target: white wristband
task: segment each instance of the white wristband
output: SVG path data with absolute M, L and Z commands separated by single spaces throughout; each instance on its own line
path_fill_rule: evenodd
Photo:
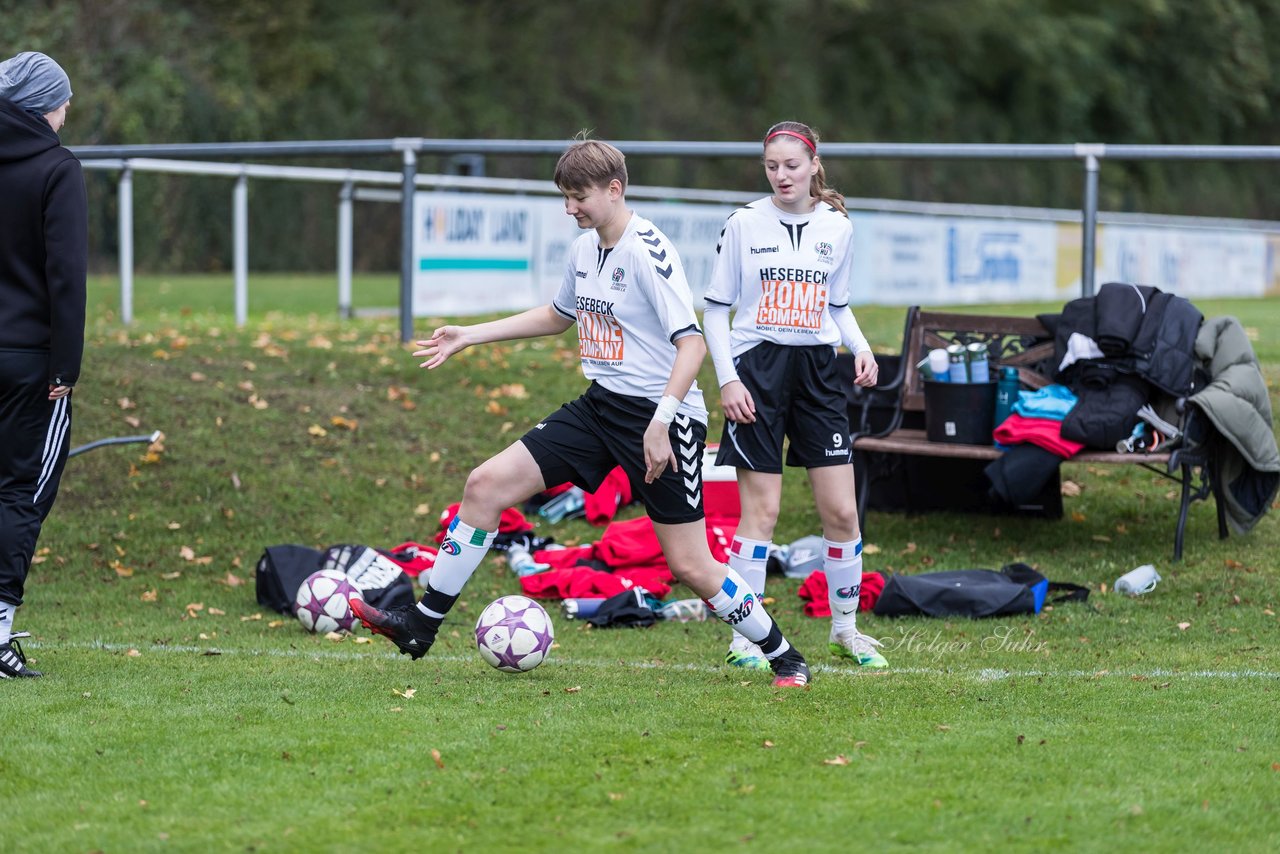
M 653 419 L 667 425 L 671 424 L 675 417 L 681 402 L 678 398 L 670 395 L 665 395 L 658 404 Z

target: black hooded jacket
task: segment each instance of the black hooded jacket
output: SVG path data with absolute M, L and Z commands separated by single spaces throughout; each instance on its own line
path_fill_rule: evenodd
M 73 386 L 79 377 L 84 340 L 87 258 L 87 200 L 80 162 L 61 144 L 58 136 L 42 117 L 26 111 L 7 99 L 0 98 L 0 349 L 47 350 L 50 354 L 50 384 Z

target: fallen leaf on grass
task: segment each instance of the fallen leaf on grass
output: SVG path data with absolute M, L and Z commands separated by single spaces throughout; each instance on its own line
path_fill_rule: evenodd
M 943 725 L 939 724 L 941 725 L 937 725 L 936 729 L 941 732 L 949 732 L 951 729 L 951 727 L 947 725 Z
M 180 523 L 175 521 L 170 521 L 166 527 L 170 530 L 178 530 L 182 527 Z
M 158 593 L 154 588 L 141 593 L 140 600 L 146 602 L 155 602 L 158 598 Z
M 581 691 L 581 686 L 575 686 L 569 687 L 564 689 L 566 693 L 577 693 Z
M 431 511 L 429 505 L 426 503 L 421 503 L 414 508 L 414 514 L 418 516 L 424 516 L 429 515 Z
M 119 577 L 126 578 L 133 576 L 134 570 L 121 564 L 118 560 L 110 562 L 111 567 Z
M 164 580 L 174 580 L 178 578 L 182 575 L 181 571 L 174 571 L 166 573 L 162 573 L 160 577 Z
M 833 758 L 823 760 L 823 765 L 836 766 L 846 766 L 850 764 L 850 760 L 844 755 L 838 755 Z
M 765 748 L 773 748 L 775 745 L 771 740 L 765 740 L 762 745 Z
M 608 792 L 609 800 L 615 802 L 623 800 L 625 796 L 621 793 Z
M 393 689 L 393 694 L 408 699 L 412 699 L 416 693 L 416 690 L 408 686 L 403 692 L 398 689 Z
M 331 418 L 331 426 L 352 431 L 358 430 L 358 420 L 349 419 L 339 416 L 335 416 Z
M 352 641 L 357 644 L 365 644 L 372 643 L 372 639 L 368 637 L 364 636 L 355 636 Z
M 1191 624 L 1190 622 L 1181 622 L 1177 624 L 1178 629 L 1184 631 L 1189 628 L 1190 628 Z
M 210 607 L 207 611 L 208 614 L 217 616 L 221 616 L 227 614 L 224 610 L 214 607 Z
M 1071 515 L 1072 521 L 1077 522 L 1084 522 L 1087 517 L 1082 513 L 1078 511 L 1073 511 Z
M 243 615 L 239 618 L 242 622 L 253 621 L 260 621 L 262 618 L 262 614 L 259 612 L 249 615 Z
M 130 648 L 126 654 L 129 657 L 141 657 L 141 652 L 135 648 Z
M 327 436 L 327 431 L 319 425 L 312 424 L 308 429 L 309 435 L 319 438 Z
M 284 625 L 284 620 L 273 620 L 268 623 L 268 628 L 278 628 Z
M 863 549 L 863 554 L 879 554 L 881 550 L 879 546 L 875 544 L 864 544 Z
M 340 642 L 344 639 L 345 635 L 342 633 L 334 631 L 330 631 L 324 635 L 325 639 L 334 642 Z
M 445 766 L 442 760 L 441 754 L 438 749 L 432 749 L 430 752 L 432 759 L 438 768 L 443 769 Z
M 185 545 L 180 548 L 179 555 L 183 560 L 191 561 L 195 559 L 196 555 L 193 549 Z
M 245 584 L 244 580 L 232 573 L 228 572 L 226 576 L 219 582 L 229 587 L 237 587 Z
M 1080 495 L 1082 491 L 1082 487 L 1077 483 L 1070 480 L 1066 480 L 1061 483 L 1060 492 L 1063 496 L 1075 497 Z

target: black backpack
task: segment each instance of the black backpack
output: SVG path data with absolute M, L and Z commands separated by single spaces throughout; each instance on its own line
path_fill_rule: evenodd
M 1038 613 L 1044 605 L 1049 592 L 1055 590 L 1065 591 L 1052 602 L 1087 601 L 1089 590 L 1079 585 L 1051 582 L 1039 572 L 1023 563 L 1005 565 L 1000 571 L 981 569 L 957 570 L 911 575 L 890 575 L 873 610 L 878 616 L 987 617 Z
M 398 565 L 376 549 L 360 545 L 336 545 L 323 552 L 301 545 L 277 545 L 265 549 L 257 564 L 255 575 L 256 596 L 259 604 L 281 613 L 293 614 L 297 590 L 311 574 L 322 569 L 336 569 L 348 575 L 355 586 L 361 588 L 366 602 L 380 609 L 411 604 L 416 600 L 413 581 Z

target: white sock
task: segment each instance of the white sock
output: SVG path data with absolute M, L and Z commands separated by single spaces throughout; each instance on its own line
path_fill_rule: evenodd
M 732 568 L 726 566 L 726 576 L 719 591 L 707 601 L 714 614 L 740 634 L 760 646 L 766 657 L 771 660 L 786 652 L 790 647 L 781 632 L 744 579 Z
M 856 631 L 856 618 L 859 605 L 859 596 L 862 577 L 862 541 L 860 537 L 850 542 L 834 542 L 824 538 L 824 548 L 823 567 L 828 581 L 828 599 L 832 614 L 832 625 L 834 630 L 841 633 Z
M 729 551 L 728 563 L 747 583 L 758 599 L 762 600 L 765 591 L 766 579 L 767 557 L 772 544 L 766 541 L 755 540 L 736 535 L 732 539 Z
M 17 606 L 7 602 L 0 601 L 0 645 L 6 644 L 11 640 L 13 620 L 14 615 Z
M 449 527 L 425 586 L 426 591 L 417 606 L 420 612 L 429 617 L 440 619 L 451 609 L 462 589 L 492 546 L 497 532 L 486 532 L 463 523 L 456 515 Z

